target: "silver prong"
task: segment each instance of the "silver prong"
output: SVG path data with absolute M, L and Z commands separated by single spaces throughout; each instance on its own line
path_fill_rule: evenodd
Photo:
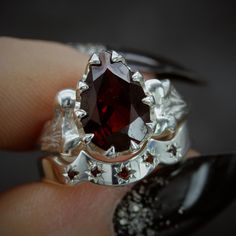
M 140 147 L 135 141 L 131 140 L 130 143 L 130 150 L 132 151 L 136 151 L 140 149 Z
M 70 109 L 74 108 L 76 99 L 76 94 L 74 90 L 70 89 L 67 89 L 60 91 L 57 95 L 55 99 L 56 104 L 60 106 L 62 110 L 63 109 Z
M 83 142 L 84 140 L 85 144 L 89 144 L 94 136 L 94 134 L 92 133 L 87 133 L 89 134 L 85 134 L 84 138 L 83 136 Z
M 136 71 L 132 76 L 133 81 L 137 82 L 141 82 L 143 80 L 143 76 L 142 75 L 139 71 Z
M 111 60 L 113 62 L 123 62 L 124 64 L 125 60 L 122 55 L 118 54 L 116 51 L 112 51 Z
M 63 153 L 67 153 L 66 154 L 70 153 L 72 149 L 73 149 L 77 146 L 78 146 L 81 140 L 79 136 L 80 135 L 74 135 L 73 137 L 67 140 L 65 140 L 65 141 L 63 149 Z
M 77 86 L 79 89 L 81 93 L 89 89 L 89 87 L 87 83 L 82 81 L 79 81 Z
M 112 146 L 106 151 L 105 152 L 105 156 L 110 157 L 114 157 L 116 153 L 115 151 L 115 147 L 113 146 Z
M 148 122 L 150 123 L 146 123 L 146 124 L 151 131 L 154 132 L 156 124 L 153 122 Z
M 87 112 L 86 111 L 82 109 L 77 109 L 79 110 L 75 110 L 75 113 L 77 117 L 81 119 L 82 118 L 86 116 L 87 114 Z
M 148 96 L 142 99 L 142 101 L 143 103 L 149 106 L 153 106 L 154 104 L 154 100 L 153 96 Z
M 89 64 L 92 65 L 97 65 L 101 64 L 99 57 L 95 52 L 90 58 L 89 60 Z

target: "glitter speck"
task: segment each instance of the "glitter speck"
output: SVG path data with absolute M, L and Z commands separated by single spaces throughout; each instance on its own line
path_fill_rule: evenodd
M 121 219 L 120 222 L 121 225 L 126 225 L 128 223 L 126 219 Z
M 138 212 L 140 208 L 139 207 L 138 205 L 134 205 L 133 207 L 133 211 L 136 212 Z
M 182 215 L 184 213 L 183 208 L 179 208 L 178 213 Z
M 171 220 L 166 220 L 165 224 L 168 226 L 169 226 L 171 222 L 169 221 Z

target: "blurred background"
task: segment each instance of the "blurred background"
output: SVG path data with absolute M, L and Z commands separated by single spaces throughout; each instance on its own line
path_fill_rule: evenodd
M 189 122 L 193 147 L 204 154 L 228 152 L 235 150 L 236 112 L 235 108 L 236 74 L 236 1 L 230 0 L 208 0 L 148 1 L 85 1 L 47 0 L 34 1 L 30 0 L 12 1 L 0 0 L 0 35 L 65 42 L 95 42 L 135 48 L 170 58 L 198 73 L 200 78 L 207 82 L 207 86 L 198 87 L 184 84 L 177 84 L 178 88 L 190 105 L 191 111 Z M 39 178 L 37 166 L 37 159 L 42 154 L 38 152 L 28 153 L 18 153 L 0 152 L 0 164 L 1 168 L 0 177 L 0 191 L 20 183 L 30 182 Z M 235 223 L 236 201 L 234 204 L 194 235 L 236 235 L 236 227 Z M 11 166 L 13 162 L 17 169 L 12 176 L 3 167 Z

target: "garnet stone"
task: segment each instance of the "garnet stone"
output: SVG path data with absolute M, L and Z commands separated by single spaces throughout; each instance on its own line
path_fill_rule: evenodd
M 153 164 L 154 160 L 154 157 L 153 156 L 149 154 L 146 158 L 145 161 L 145 162 L 149 164 Z
M 67 171 L 68 177 L 71 179 L 69 180 L 73 180 L 79 173 L 79 172 L 72 169 L 69 169 L 68 173 Z
M 117 176 L 125 180 L 128 180 L 130 176 L 131 173 L 130 172 L 128 168 L 127 167 L 123 167 L 119 173 L 118 172 Z
M 102 172 L 101 169 L 100 171 L 98 167 L 94 167 L 91 171 L 91 174 L 95 177 L 99 176 Z
M 132 140 L 138 143 L 143 140 L 147 132 L 147 129 L 145 123 L 149 121 L 149 107 L 141 102 L 145 95 L 141 86 L 132 82 L 131 72 L 126 65 L 121 62 L 111 62 L 111 52 L 102 52 L 98 55 L 101 62 L 99 65 L 90 65 L 86 82 L 89 86 L 89 89 L 81 94 L 81 108 L 87 112 L 88 112 L 88 116 L 82 119 L 83 126 L 86 133 L 94 133 L 93 143 L 105 151 L 114 145 L 116 151 L 121 152 L 129 149 L 131 139 Z

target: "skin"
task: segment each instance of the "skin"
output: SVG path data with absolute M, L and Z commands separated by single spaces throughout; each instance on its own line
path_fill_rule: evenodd
M 49 120 L 52 116 L 52 106 L 55 94 L 60 90 L 66 88 L 74 88 L 76 83 L 83 73 L 88 57 L 67 46 L 58 43 L 46 42 L 35 40 L 24 40 L 2 37 L 0 40 L 0 92 L 1 96 L 0 103 L 0 124 L 5 124 L 0 126 L 0 148 L 4 150 L 30 150 L 34 148 L 43 125 L 45 121 Z M 52 236 L 77 235 L 101 235 L 105 236 L 114 234 L 112 224 L 112 219 L 113 213 L 117 204 L 130 187 L 119 187 L 115 188 L 100 186 L 88 183 L 83 183 L 75 187 L 71 187 L 61 186 L 44 182 L 40 182 L 19 186 L 0 194 L 0 235 L 10 236 L 15 235 L 32 235 L 37 236 L 48 235 Z M 189 156 L 197 154 L 192 151 Z

